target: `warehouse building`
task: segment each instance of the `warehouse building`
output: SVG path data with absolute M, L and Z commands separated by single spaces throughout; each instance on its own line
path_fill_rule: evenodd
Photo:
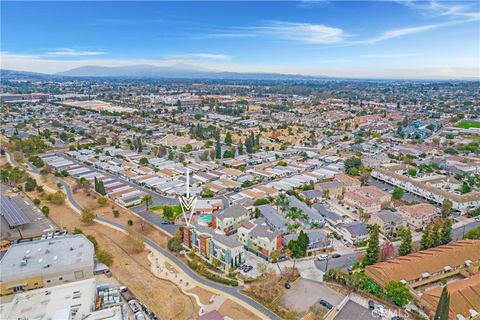
M 69 282 L 87 279 L 93 277 L 94 265 L 94 248 L 92 243 L 83 235 L 71 235 L 60 238 L 48 239 L 29 242 L 25 242 L 14 245 L 8 250 L 0 261 L 0 295 L 6 295 L 27 290 L 53 286 Z

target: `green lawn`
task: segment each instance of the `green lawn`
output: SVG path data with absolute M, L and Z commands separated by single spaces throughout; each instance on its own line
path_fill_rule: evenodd
M 474 128 L 480 128 L 480 121 L 464 120 L 457 124 L 456 127 L 465 129 Z

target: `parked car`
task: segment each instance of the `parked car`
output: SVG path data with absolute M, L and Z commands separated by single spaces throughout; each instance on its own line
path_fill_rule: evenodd
M 291 287 L 291 286 L 287 281 L 284 286 L 286 289 L 290 289 Z
M 480 221 L 480 216 L 477 216 L 477 218 L 476 216 L 474 220 L 476 221 Z
M 330 310 L 331 309 L 333 308 L 333 305 L 327 301 L 322 299 L 319 301 L 320 305 L 321 305 L 325 307 Z
M 341 257 L 341 254 L 337 253 L 334 253 L 332 256 L 332 258 L 337 258 Z
M 369 309 L 373 310 L 374 308 L 375 310 L 375 302 L 371 300 L 369 300 L 368 303 Z
M 140 311 L 140 307 L 139 306 L 135 300 L 130 300 L 128 303 L 133 313 L 135 314 Z
M 400 316 L 395 316 L 390 319 L 392 320 L 404 320 L 404 318 Z
M 320 261 L 324 261 L 328 259 L 328 254 L 323 254 L 319 256 L 318 259 Z
M 251 271 L 253 268 L 252 266 L 247 266 L 244 271 L 247 272 Z

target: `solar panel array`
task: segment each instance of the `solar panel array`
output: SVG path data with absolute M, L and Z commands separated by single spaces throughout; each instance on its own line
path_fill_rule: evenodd
M 6 220 L 10 227 L 15 227 L 27 224 L 31 222 L 30 220 L 16 204 L 7 196 L 1 195 L 0 202 L 0 213 Z

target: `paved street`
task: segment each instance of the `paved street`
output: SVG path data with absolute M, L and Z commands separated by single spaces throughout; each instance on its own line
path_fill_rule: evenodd
M 333 258 L 329 257 L 328 262 L 328 269 L 338 268 L 344 270 L 346 270 L 356 262 L 357 262 L 359 257 L 364 255 L 364 253 L 362 252 L 355 252 L 357 253 L 345 254 L 338 258 Z M 317 258 L 314 263 L 316 267 L 322 271 L 325 271 L 327 263 L 327 261 L 319 261 Z

